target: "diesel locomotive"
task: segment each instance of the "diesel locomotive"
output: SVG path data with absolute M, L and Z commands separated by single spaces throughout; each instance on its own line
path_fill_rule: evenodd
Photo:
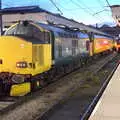
M 97 55 L 106 52 L 111 51 L 113 47 L 113 37 L 103 34 L 98 34 L 92 32 L 88 33 L 84 31 L 76 30 L 71 28 L 63 27 L 57 25 L 53 25 L 33 22 L 34 21 L 21 21 L 11 26 L 0 38 L 0 92 L 2 95 L 19 96 L 24 95 L 39 88 L 52 81 L 53 78 L 60 75 L 71 71 L 76 68 L 81 66 L 87 62 L 88 60 Z

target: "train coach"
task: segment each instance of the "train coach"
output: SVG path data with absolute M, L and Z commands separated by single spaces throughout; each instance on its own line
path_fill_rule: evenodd
M 4 34 L 4 35 L 0 37 L 0 93 L 5 95 L 16 96 L 24 95 L 43 86 L 47 83 L 51 82 L 53 78 L 62 74 L 67 73 L 71 71 L 76 68 L 80 67 L 84 64 L 90 59 L 96 55 L 99 54 L 106 52 L 111 51 L 113 47 L 113 41 L 112 37 L 109 36 L 92 33 L 80 32 L 82 31 L 72 29 L 64 28 L 66 27 L 63 28 L 59 26 L 37 23 L 30 21 L 20 21 L 14 25 L 9 28 Z

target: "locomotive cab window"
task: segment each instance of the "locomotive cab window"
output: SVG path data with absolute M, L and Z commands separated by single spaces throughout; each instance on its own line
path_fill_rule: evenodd
M 40 31 L 40 29 L 33 25 L 28 23 L 24 24 L 26 23 L 20 23 L 18 24 L 7 31 L 5 33 L 6 37 L 7 35 L 18 36 L 24 38 L 29 41 L 34 43 L 35 42 L 46 43 L 50 43 L 50 33 L 45 31 Z

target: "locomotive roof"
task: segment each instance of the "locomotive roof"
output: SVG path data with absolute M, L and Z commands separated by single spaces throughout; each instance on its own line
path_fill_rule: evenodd
M 73 30 L 67 27 L 68 28 L 64 27 L 62 29 L 62 27 L 54 25 L 46 24 L 35 22 L 31 21 L 33 22 L 29 21 L 22 21 L 24 26 L 25 22 L 27 22 L 27 24 L 31 24 L 36 27 L 38 26 L 44 31 L 49 31 L 55 34 L 53 35 L 58 37 L 71 38 L 69 37 L 74 38 L 88 38 L 88 33 L 82 32 L 84 31 L 76 30 L 78 31 L 74 30 Z M 28 40 L 31 42 L 35 42 L 35 43 L 38 41 L 33 41 L 32 39 Z M 107 37 L 109 36 L 101 35 L 105 37 Z M 100 35 L 101 36 L 100 34 L 94 34 L 96 35 Z M 20 23 L 21 25 L 21 22 Z
M 63 36 L 61 37 L 67 37 L 67 35 L 75 35 L 74 38 L 88 38 L 88 34 L 84 32 L 79 30 L 79 32 L 77 29 L 77 31 L 67 27 L 64 28 L 63 26 L 63 28 L 59 26 L 46 24 L 40 23 L 36 23 L 36 24 L 44 29 L 49 30 L 47 31 L 52 31 L 53 32 L 55 36 L 59 36 L 60 37 L 61 36 L 60 33 L 63 33 Z
M 63 28 L 59 26 L 55 25 L 46 24 L 42 23 L 34 23 L 41 27 L 47 30 L 54 32 L 66 32 L 78 34 L 77 33 L 79 34 L 82 33 L 87 35 L 89 33 L 86 31 L 82 31 L 78 29 L 79 30 L 74 30 L 68 27 L 63 27 Z M 95 35 L 99 35 L 103 36 L 110 37 L 112 38 L 113 37 L 107 34 L 94 33 Z
M 47 30 L 54 32 L 67 32 L 76 33 L 78 32 L 71 29 L 66 27 L 62 27 L 54 25 L 47 24 L 39 23 L 34 23 L 41 27 Z

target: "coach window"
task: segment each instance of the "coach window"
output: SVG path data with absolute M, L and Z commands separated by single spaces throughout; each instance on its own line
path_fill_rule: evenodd
M 60 45 L 58 45 L 58 56 L 61 57 L 62 57 L 62 46 Z
M 89 47 L 90 43 L 89 41 L 86 41 L 86 49 L 88 52 L 90 45 Z
M 76 50 L 78 47 L 78 40 L 72 40 L 72 55 L 76 55 Z
M 75 55 L 75 40 L 72 40 L 72 55 Z

